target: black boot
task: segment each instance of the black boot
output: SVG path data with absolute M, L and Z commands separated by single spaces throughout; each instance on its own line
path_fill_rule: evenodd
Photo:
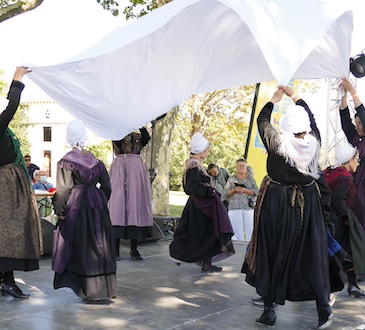
M 264 310 L 263 314 L 257 319 L 256 318 L 256 322 L 262 324 L 272 327 L 275 325 L 276 317 L 275 312 L 273 307 L 265 307 Z
M 120 238 L 116 238 L 115 241 L 115 259 L 116 261 L 120 260 Z
M 276 317 L 275 312 L 273 306 L 273 302 L 272 300 L 267 298 L 263 298 L 264 306 L 264 311 L 262 315 L 257 319 L 256 320 L 257 323 L 266 325 L 270 327 L 272 327 L 275 325 Z
M 319 306 L 317 303 L 317 310 L 319 318 L 318 327 L 320 330 L 324 329 L 328 327 L 332 324 L 332 322 L 334 315 L 332 311 L 332 309 L 329 305 L 323 306 Z
M 132 259 L 139 260 L 143 260 L 144 258 L 142 257 L 137 249 L 137 243 L 138 241 L 134 239 L 131 239 L 131 246 L 130 255 Z

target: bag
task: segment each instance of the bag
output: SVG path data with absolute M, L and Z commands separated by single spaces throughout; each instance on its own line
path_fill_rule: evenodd
M 256 200 L 253 196 L 249 195 L 248 196 L 248 205 L 249 207 L 254 209 L 256 205 Z

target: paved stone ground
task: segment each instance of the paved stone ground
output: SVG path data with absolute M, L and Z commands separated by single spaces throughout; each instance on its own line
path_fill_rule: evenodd
M 68 288 L 54 290 L 52 286 L 53 276 L 50 257 L 43 258 L 40 263 L 40 270 L 31 272 L 16 272 L 16 279 L 23 290 L 31 294 L 31 298 L 23 301 L 16 300 L 11 297 L 0 297 L 0 329 L 11 330 L 97 330 L 101 329 L 176 330 L 205 330 L 218 329 L 233 330 L 237 329 L 254 330 L 266 329 L 266 327 L 255 323 L 254 319 L 260 316 L 262 308 L 251 304 L 250 299 L 256 296 L 255 290 L 244 281 L 244 277 L 240 272 L 246 245 L 242 243 L 235 244 L 236 254 L 232 257 L 221 262 L 224 272 L 207 274 L 201 272 L 195 264 L 184 264 L 178 267 L 169 258 L 168 247 L 171 240 L 167 239 L 142 244 L 139 249 L 146 259 L 142 261 L 130 260 L 128 253 L 128 244 L 121 244 L 122 260 L 118 261 L 118 297 L 112 300 L 100 303 L 88 303 L 81 300 Z M 277 318 L 275 329 L 317 329 L 317 316 L 314 302 L 293 303 L 287 302 L 285 306 L 276 306 Z M 329 329 L 339 329 L 356 330 L 365 329 L 365 299 L 350 298 L 344 289 L 339 295 L 334 308 L 335 316 L 333 324 Z

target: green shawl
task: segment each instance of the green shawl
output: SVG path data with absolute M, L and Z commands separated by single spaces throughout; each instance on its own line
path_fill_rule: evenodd
M 23 168 L 29 178 L 29 176 L 28 169 L 27 169 L 20 147 L 20 143 L 18 139 L 14 133 L 8 128 L 7 128 L 5 132 L 5 139 L 10 136 L 10 137 L 12 140 L 14 151 L 14 152 L 16 156 L 15 163 L 19 165 Z

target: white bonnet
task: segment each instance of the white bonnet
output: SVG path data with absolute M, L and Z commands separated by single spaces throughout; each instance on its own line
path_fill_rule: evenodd
M 190 152 L 194 154 L 199 154 L 205 151 L 209 146 L 209 141 L 199 132 L 195 132 L 197 133 L 194 133 L 191 139 L 190 146 Z
M 297 133 L 307 132 L 308 134 L 311 130 L 309 116 L 307 112 L 302 106 L 297 105 L 293 105 L 288 108 L 287 112 L 280 120 L 280 130 L 282 133 L 287 132 L 296 134 Z
M 335 162 L 334 166 L 337 167 L 345 163 L 351 159 L 352 158 L 353 158 L 356 153 L 357 149 L 355 148 L 346 141 L 342 141 L 336 146 L 335 151 Z
M 73 147 L 75 147 L 77 143 L 78 144 L 83 146 L 87 140 L 88 137 L 84 126 L 83 122 L 79 120 L 75 120 L 73 121 L 72 121 L 67 124 L 66 141 Z

